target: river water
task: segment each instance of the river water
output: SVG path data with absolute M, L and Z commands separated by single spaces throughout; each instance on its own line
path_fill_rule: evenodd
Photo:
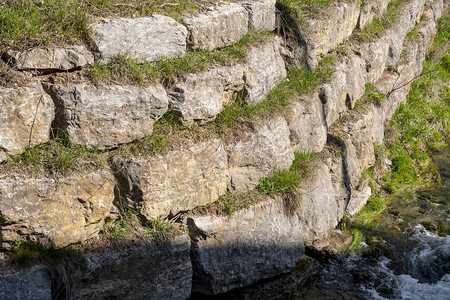
M 367 239 L 353 253 L 339 258 L 333 257 L 321 257 L 316 255 L 304 256 L 292 272 L 238 291 L 234 291 L 214 299 L 414 299 L 428 299 L 439 300 L 450 299 L 450 238 L 443 233 L 437 234 L 439 228 L 450 229 L 450 147 L 441 152 L 433 154 L 433 160 L 437 163 L 442 179 L 442 185 L 438 188 L 417 191 L 396 199 L 388 204 L 388 209 L 376 220 L 375 225 L 363 231 Z

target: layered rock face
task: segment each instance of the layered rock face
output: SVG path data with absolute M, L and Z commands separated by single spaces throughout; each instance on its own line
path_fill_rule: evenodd
M 34 241 L 48 246 L 62 247 L 96 237 L 105 220 L 113 218 L 119 210 L 133 209 L 143 221 L 172 217 L 185 226 L 186 231 L 165 245 L 130 245 L 126 248 L 84 253 L 71 290 L 75 299 L 109 299 L 114 296 L 129 299 L 188 299 L 192 291 L 212 296 L 290 271 L 303 253 L 305 245 L 321 249 L 343 237 L 335 228 L 345 214 L 356 215 L 372 194 L 367 181 L 360 181 L 362 171 L 375 163 L 373 143 L 382 143 L 384 136 L 384 127 L 408 93 L 411 81 L 422 72 L 422 62 L 435 34 L 435 22 L 444 8 L 442 1 L 409 0 L 399 11 L 398 20 L 380 37 L 367 42 L 355 39 L 342 44 L 355 29 L 360 30 L 386 9 L 388 0 L 371 0 L 361 7 L 358 1 L 337 1 L 320 14 L 310 16 L 297 28 L 307 47 L 309 60 L 299 59 L 313 68 L 319 58 L 340 45 L 345 54 L 335 55 L 333 76 L 315 91 L 292 100 L 282 112 L 248 121 L 233 139 L 219 134 L 196 143 L 191 141 L 162 153 L 133 157 L 113 151 L 108 166 L 103 169 L 88 168 L 52 177 L 18 174 L 2 169 L 0 176 L 0 242 L 2 248 L 11 248 L 19 241 Z M 245 47 L 248 56 L 239 63 L 225 66 L 215 65 L 199 73 L 190 73 L 165 83 L 146 86 L 112 85 L 94 86 L 88 82 L 70 82 L 65 84 L 30 82 L 27 86 L 0 87 L 0 103 L 5 110 L 0 119 L 0 163 L 34 145 L 48 142 L 51 130 L 64 133 L 73 144 L 109 150 L 152 133 L 154 123 L 167 112 L 174 114 L 186 126 L 200 126 L 215 119 L 229 103 L 238 100 L 240 105 L 258 105 L 266 99 L 269 92 L 287 77 L 286 63 L 283 59 L 288 51 L 284 41 L 275 36 Z M 34 70 L 44 73 L 59 70 L 71 71 L 98 61 L 106 61 L 117 55 L 127 55 L 140 61 L 154 61 L 164 57 L 179 57 L 189 48 L 211 50 L 233 44 L 251 29 L 275 30 L 275 0 L 221 4 L 202 13 L 184 19 L 183 25 L 168 17 L 156 15 L 145 18 L 103 20 L 92 25 L 93 53 L 79 46 L 52 49 L 42 48 L 21 52 L 9 51 L 1 57 L 17 69 Z M 271 176 L 275 170 L 289 169 L 295 159 L 294 152 L 322 152 L 300 185 L 301 209 L 291 215 L 279 197 L 262 196 L 263 199 L 227 216 L 189 212 L 194 208 L 215 202 L 228 192 L 245 193 L 257 187 L 262 178 Z M 49 271 L 42 266 L 1 276 L 0 296 L 14 293 L 19 298 L 34 293 L 50 300 L 52 289 Z M 369 82 L 386 97 L 381 104 L 367 103 L 364 109 L 355 109 L 355 103 L 361 99 Z M 415 40 L 404 38 L 413 27 L 419 38 Z M 26 281 L 31 273 L 35 281 Z
M 190 229 L 191 238 L 193 242 L 191 256 L 193 264 L 193 291 L 208 294 L 219 294 L 232 289 L 249 285 L 259 280 L 271 277 L 275 274 L 287 273 L 294 266 L 303 253 L 302 233 L 299 224 L 299 219 L 297 215 L 286 215 L 282 200 L 269 198 L 245 210 L 237 212 L 229 217 L 210 216 L 194 217 L 189 217 L 187 221 Z
M 174 57 L 185 54 L 186 48 L 186 40 L 187 32 L 186 28 L 174 20 L 168 17 L 160 15 L 155 15 L 151 17 L 147 17 L 131 19 L 105 19 L 98 23 L 92 26 L 92 40 L 102 59 L 106 60 L 116 55 L 128 55 L 133 58 L 143 61 L 153 61 L 165 57 Z

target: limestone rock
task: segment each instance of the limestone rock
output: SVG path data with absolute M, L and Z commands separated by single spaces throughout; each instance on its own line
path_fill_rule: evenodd
M 264 100 L 272 89 L 281 81 L 286 78 L 287 74 L 284 62 L 280 53 L 280 43 L 279 39 L 275 38 L 264 43 L 251 47 L 247 52 L 247 57 L 248 63 L 244 65 L 246 97 L 243 99 L 248 104 L 255 104 Z
M 356 189 L 352 189 L 351 197 L 347 207 L 346 211 L 350 217 L 355 216 L 366 204 L 371 195 L 371 188 L 367 185 L 367 181 L 365 184 L 363 184 Z
M 275 8 L 276 0 L 250 0 L 250 1 L 242 3 L 243 7 L 248 11 L 249 17 L 249 25 L 256 30 L 267 30 L 271 31 L 275 30 L 276 21 Z
M 230 144 L 228 147 L 229 164 L 232 187 L 236 190 L 243 191 L 254 188 L 258 183 L 259 179 L 263 177 L 269 176 L 273 169 L 286 169 L 290 167 L 294 159 L 294 155 L 289 138 L 290 133 L 289 128 L 285 119 L 280 117 L 271 120 L 263 121 L 254 124 L 254 131 L 248 134 L 248 139 L 244 141 L 242 140 L 234 144 Z
M 338 153 L 336 153 L 328 159 L 327 163 L 330 169 L 330 173 L 335 193 L 335 199 L 337 203 L 338 213 L 338 218 L 340 219 L 344 216 L 350 196 L 351 190 L 349 179 L 348 171 L 345 165 L 345 161 L 342 154 L 344 150 L 342 148 L 344 146 L 330 136 L 330 143 L 331 144 L 338 149 Z
M 119 250 L 84 254 L 82 258 L 82 266 L 81 273 L 72 290 L 72 299 L 107 299 L 118 298 L 130 300 L 135 299 L 178 299 L 183 300 L 190 297 L 191 289 L 192 267 L 190 257 L 190 240 L 185 234 L 170 241 L 168 245 L 159 246 L 151 245 L 124 247 Z
M 91 38 L 102 59 L 107 60 L 114 56 L 119 54 L 126 55 L 141 61 L 154 61 L 166 57 L 177 57 L 185 54 L 186 48 L 186 40 L 187 32 L 186 28 L 171 18 L 156 14 L 151 17 L 144 17 L 132 19 L 121 18 L 113 19 L 104 19 L 91 27 Z
M 339 117 L 343 113 L 347 110 L 353 108 L 355 103 L 364 93 L 365 80 L 363 76 L 364 68 L 364 61 L 359 56 L 350 54 L 342 58 L 340 62 L 336 65 L 334 74 L 330 81 L 319 87 L 319 95 L 324 105 L 324 112 L 326 117 L 327 125 L 331 126 Z
M 75 243 L 87 240 L 95 235 L 112 209 L 114 194 L 114 179 L 111 173 L 105 170 L 84 174 L 78 174 L 56 179 L 50 178 L 34 178 L 23 176 L 4 175 L 0 177 L 0 209 L 3 221 L 2 228 L 2 246 L 13 245 L 15 241 L 24 240 L 31 240 L 47 246 L 62 247 Z
M 441 1 L 431 1 L 431 8 L 433 12 L 434 21 L 437 22 L 437 21 L 442 15 L 445 10 L 444 9 L 444 1 L 440 0 Z M 448 2 L 446 5 L 447 5 L 448 8 Z
M 386 63 L 389 52 L 389 42 L 387 38 L 383 37 L 373 42 L 363 43 L 353 48 L 359 53 L 361 57 L 365 62 L 365 68 L 366 68 L 364 76 L 366 82 L 374 82 L 378 80 L 381 76 L 386 67 Z
M 18 299 L 41 300 L 52 300 L 52 279 L 46 266 L 42 265 L 37 265 L 29 269 L 18 272 L 0 276 L 0 299 Z
M 394 26 L 386 31 L 386 35 L 389 41 L 389 54 L 387 58 L 386 65 L 388 67 L 396 65 L 400 58 L 401 53 L 403 49 L 403 42 L 408 32 L 413 29 L 418 22 L 423 12 L 425 0 L 413 0 L 408 3 L 408 5 L 403 6 L 399 14 L 397 21 Z
M 193 49 L 205 49 L 212 50 L 216 48 L 233 44 L 243 37 L 248 32 L 248 13 L 242 6 L 236 3 L 228 3 L 220 6 L 204 14 L 189 18 L 186 18 L 182 21 L 187 28 L 188 32 L 187 42 L 189 47 Z
M 307 178 L 302 182 L 301 189 L 301 206 L 299 215 L 300 221 L 300 226 L 303 239 L 306 245 L 311 245 L 314 241 L 325 238 L 328 234 L 330 230 L 334 229 L 337 225 L 339 220 L 337 203 L 335 199 L 335 193 L 328 166 L 322 163 L 318 163 L 316 167 L 311 172 Z
M 352 1 L 348 2 L 344 1 L 338 1 L 321 13 L 313 15 L 302 24 L 299 25 L 299 32 L 302 37 L 315 53 L 316 56 L 323 56 L 330 50 L 334 48 L 350 36 L 357 24 L 360 12 L 358 1 Z
M 334 229 L 330 231 L 329 236 L 325 239 L 314 243 L 314 247 L 316 250 L 336 256 L 346 253 L 353 239 L 352 235 L 348 232 L 344 232 L 338 229 Z
M 154 122 L 160 118 L 168 109 L 168 97 L 163 87 L 159 85 L 142 88 L 134 86 L 107 86 L 97 87 L 79 84 L 71 86 L 45 85 L 46 90 L 51 94 L 56 106 L 56 117 L 54 127 L 65 132 L 73 143 L 103 148 L 112 147 L 129 142 L 152 133 Z
M 367 0 L 369 1 L 365 1 L 362 5 L 360 14 L 358 22 L 358 27 L 361 31 L 367 24 L 371 23 L 374 17 L 380 17 L 385 11 L 390 1 L 391 0 Z
M 242 66 L 238 65 L 227 67 L 218 67 L 205 72 L 190 74 L 187 75 L 173 86 L 169 92 L 170 109 L 180 114 L 182 122 L 186 125 L 192 125 L 194 121 L 204 122 L 215 118 L 222 110 L 224 105 L 239 93 L 243 89 L 244 83 L 243 79 L 244 75 Z
M 285 115 L 290 131 L 290 139 L 294 146 L 294 150 L 306 152 L 321 152 L 326 144 L 327 138 L 327 126 L 322 103 L 317 93 L 312 93 L 314 94 L 307 95 L 292 103 L 290 108 L 286 110 L 286 115 Z
M 351 112 L 343 116 L 340 121 L 341 121 L 342 130 L 347 134 L 347 137 L 342 137 L 345 145 L 345 151 L 344 155 L 346 162 L 349 180 L 352 187 L 356 187 L 361 175 L 361 172 L 365 169 L 373 165 L 375 161 L 373 142 L 374 115 L 372 110 L 368 109 L 360 113 Z
M 19 70 L 70 70 L 94 63 L 94 58 L 91 52 L 87 50 L 85 46 L 70 46 L 72 47 L 58 48 L 37 48 L 22 52 L 10 50 L 3 54 L 3 59 L 15 68 Z
M 171 152 L 166 155 L 153 158 L 138 158 L 127 160 L 115 159 L 114 163 L 123 204 L 141 209 L 141 214 L 149 219 L 185 211 L 215 201 L 226 192 L 230 179 L 228 172 L 227 154 L 222 144 L 218 139 L 190 147 Z
M 219 294 L 235 288 L 246 286 L 267 278 L 288 272 L 294 267 L 304 251 L 298 217 L 286 215 L 281 199 L 269 199 L 251 206 L 250 208 L 233 213 L 230 217 L 211 216 L 197 217 L 191 217 L 187 220 L 192 241 L 192 250 L 191 255 L 193 266 L 193 291 L 208 294 Z
M 52 100 L 43 90 L 41 85 L 37 83 L 30 83 L 29 85 L 12 88 L 0 87 L 0 105 L 2 109 L 0 116 L 0 162 L 6 160 L 9 155 L 19 154 L 27 147 L 47 142 L 49 140 L 50 126 L 54 118 L 54 105 Z

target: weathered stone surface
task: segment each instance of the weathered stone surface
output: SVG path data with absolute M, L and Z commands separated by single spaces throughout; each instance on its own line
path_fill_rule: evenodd
M 356 215 L 366 204 L 371 195 L 371 189 L 368 185 L 366 181 L 365 183 L 360 185 L 358 188 L 352 189 L 351 196 L 346 210 L 347 214 L 351 217 Z
M 306 20 L 304 24 L 299 25 L 299 31 L 302 37 L 314 52 L 316 56 L 322 56 L 330 50 L 334 48 L 350 36 L 357 24 L 360 10 L 358 1 L 352 1 L 348 2 L 342 1 L 337 1 L 324 11 L 319 14 L 313 14 L 310 18 Z
M 328 237 L 322 240 L 318 241 L 314 243 L 314 248 L 324 253 L 328 253 L 337 256 L 347 252 L 353 239 L 352 235 L 348 232 L 344 232 L 338 229 L 334 229 L 330 231 L 330 232 Z
M 434 1 L 428 1 L 432 3 L 430 5 L 433 12 L 434 21 L 436 22 L 442 15 L 445 10 L 444 9 L 444 1 L 440 0 L 441 1 L 438 0 Z M 446 6 L 448 7 L 449 2 L 448 0 Z
M 41 85 L 37 83 L 30 83 L 29 85 L 10 88 L 0 87 L 0 105 L 2 109 L 0 116 L 0 162 L 4 161 L 8 156 L 20 153 L 27 147 L 47 142 L 49 140 L 50 126 L 54 118 L 54 105 L 52 100 L 43 90 Z
M 302 182 L 301 191 L 301 206 L 299 215 L 300 221 L 300 226 L 303 239 L 306 245 L 311 245 L 314 241 L 322 239 L 326 237 L 330 230 L 334 229 L 337 225 L 339 220 L 337 203 L 335 199 L 335 193 L 328 166 L 322 163 L 317 164 L 306 179 Z
M 305 96 L 292 103 L 290 107 L 286 111 L 285 117 L 287 121 L 290 131 L 290 139 L 293 146 L 294 150 L 306 152 L 321 152 L 326 144 L 327 138 L 327 126 L 325 118 L 324 109 L 321 101 L 317 93 L 313 93 Z
M 389 52 L 389 42 L 387 38 L 383 37 L 376 41 L 368 43 L 362 43 L 358 45 L 353 45 L 353 48 L 359 53 L 361 58 L 365 61 L 365 70 L 364 77 L 367 82 L 374 82 L 380 78 L 384 71 L 386 67 L 386 62 Z
M 344 157 L 346 161 L 348 176 L 352 187 L 356 187 L 359 181 L 362 171 L 375 163 L 375 158 L 374 154 L 373 141 L 374 115 L 372 110 L 367 109 L 359 113 L 352 112 L 342 117 L 340 123 L 342 127 L 342 131 L 345 133 L 346 137 L 342 137 L 345 145 L 345 153 Z
M 304 251 L 299 223 L 297 215 L 286 215 L 281 199 L 269 199 L 254 205 L 247 209 L 236 212 L 229 217 L 210 216 L 198 217 L 191 217 L 187 219 L 192 241 L 192 250 L 191 255 L 193 266 L 193 291 L 208 294 L 216 294 L 225 292 L 232 289 L 252 284 L 260 280 L 288 272 L 293 268 Z
M 73 143 L 103 148 L 116 146 L 150 134 L 152 133 L 154 122 L 160 118 L 168 109 L 168 96 L 161 85 L 151 86 L 143 88 L 135 86 L 108 86 L 96 87 L 88 85 L 61 86 L 57 85 L 45 85 L 46 91 L 51 94 L 56 106 L 56 118 L 53 126 L 66 133 Z
M 364 26 L 372 22 L 373 18 L 377 16 L 381 16 L 384 12 L 389 4 L 390 0 L 368 0 L 370 1 L 365 1 L 361 6 L 361 10 L 358 22 L 358 27 L 361 31 L 364 27 Z
M 120 187 L 122 203 L 131 206 L 141 209 L 141 214 L 149 219 L 185 211 L 215 201 L 226 192 L 230 179 L 228 172 L 227 154 L 222 144 L 218 139 L 185 149 L 174 151 L 166 155 L 147 159 L 141 158 L 127 160 L 119 159 L 114 160 L 116 174 Z
M 56 179 L 48 178 L 32 178 L 24 176 L 5 175 L 0 177 L 0 210 L 2 214 L 2 246 L 5 247 L 19 240 L 32 240 L 48 246 L 61 247 L 86 240 L 94 236 L 102 225 L 104 220 L 113 208 L 114 188 L 114 179 L 111 173 L 105 170 L 84 174 L 78 174 Z
M 0 276 L 0 299 L 18 299 L 41 300 L 51 300 L 52 298 L 51 290 L 52 286 L 52 279 L 46 266 L 42 265 L 37 265 L 29 269 L 18 272 Z
M 389 50 L 386 65 L 388 67 L 396 65 L 400 58 L 401 53 L 403 49 L 403 42 L 408 32 L 411 31 L 418 22 L 423 12 L 425 0 L 411 0 L 408 4 L 403 6 L 393 27 L 388 29 L 385 34 L 389 41 Z
M 129 247 L 113 251 L 106 251 L 102 253 L 91 253 L 84 255 L 81 273 L 72 290 L 72 299 L 110 299 L 117 298 L 130 300 L 135 299 L 178 299 L 183 300 L 189 298 L 191 291 L 192 267 L 190 257 L 190 240 L 185 234 L 174 239 L 167 245 L 162 246 L 148 245 Z
M 251 0 L 242 4 L 249 14 L 249 25 L 257 30 L 268 30 L 272 31 L 275 30 L 276 21 L 275 8 L 276 0 Z
M 351 190 L 350 186 L 348 173 L 342 153 L 345 150 L 341 148 L 345 147 L 338 141 L 335 138 L 332 142 L 337 144 L 332 144 L 335 148 L 337 152 L 329 158 L 327 159 L 327 163 L 330 169 L 330 173 L 335 193 L 335 199 L 337 203 L 338 213 L 339 220 L 344 216 L 350 196 Z
M 193 49 L 207 49 L 212 50 L 219 47 L 233 44 L 243 37 L 248 32 L 248 14 L 244 7 L 236 3 L 228 3 L 220 6 L 206 13 L 190 18 L 186 18 L 182 21 L 188 30 L 187 44 Z
M 123 54 L 142 61 L 154 61 L 164 57 L 177 57 L 185 54 L 187 32 L 186 28 L 171 18 L 157 14 L 150 17 L 146 17 L 131 19 L 122 18 L 114 19 L 104 19 L 91 27 L 91 38 L 102 59 L 107 60 L 116 55 Z
M 245 80 L 246 98 L 243 100 L 248 104 L 255 104 L 264 100 L 270 91 L 281 81 L 286 78 L 287 74 L 284 62 L 280 53 L 280 43 L 279 39 L 275 38 L 264 43 L 254 46 L 247 51 L 247 57 L 248 63 L 244 65 Z
M 10 50 L 3 54 L 3 59 L 17 69 L 22 70 L 70 70 L 94 63 L 94 58 L 91 52 L 87 50 L 85 46 L 70 46 L 72 47 L 58 48 L 37 48 L 22 52 Z
M 244 75 L 242 65 L 235 65 L 228 67 L 218 67 L 208 71 L 204 72 L 186 75 L 183 79 L 175 84 L 169 92 L 169 97 L 170 109 L 180 114 L 182 122 L 186 125 L 192 125 L 194 121 L 198 121 L 203 122 L 214 119 L 222 110 L 224 105 L 241 91 L 244 86 Z
M 339 117 L 343 113 L 347 110 L 353 108 L 356 101 L 359 100 L 364 93 L 365 80 L 363 76 L 364 72 L 364 62 L 358 55 L 348 54 L 347 56 L 340 58 L 340 62 L 336 65 L 334 74 L 331 80 L 319 87 L 319 95 L 324 105 L 324 112 L 326 117 L 327 125 L 331 126 Z
M 234 144 L 229 145 L 227 151 L 228 151 L 231 182 L 232 187 L 236 190 L 243 191 L 254 188 L 257 184 L 260 178 L 268 176 L 274 168 L 285 169 L 290 167 L 294 159 L 294 155 L 289 138 L 290 132 L 285 118 L 279 117 L 271 120 L 263 121 L 254 124 L 254 132 L 248 134 L 248 140 L 244 141 L 242 140 Z

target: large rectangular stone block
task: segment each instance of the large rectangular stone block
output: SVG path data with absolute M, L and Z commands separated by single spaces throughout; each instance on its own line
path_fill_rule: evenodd
M 2 109 L 0 116 L 0 162 L 6 160 L 8 156 L 18 154 L 25 150 L 29 146 L 34 146 L 38 144 L 47 142 L 49 140 L 50 126 L 54 118 L 55 112 L 54 104 L 50 97 L 45 93 L 40 84 L 36 82 L 28 85 L 9 88 L 5 87 L 0 87 L 0 105 Z
M 248 32 L 248 14 L 244 7 L 236 3 L 229 3 L 217 7 L 203 14 L 189 18 L 186 18 L 182 21 L 189 31 L 187 39 L 188 46 L 194 49 L 205 49 L 212 50 L 216 48 L 233 44 L 243 37 Z
M 104 220 L 113 208 L 114 190 L 115 182 L 112 174 L 106 170 L 73 175 L 56 179 L 50 178 L 36 178 L 24 176 L 5 175 L 0 177 L 0 209 L 3 224 L 1 228 L 2 238 L 2 247 L 13 246 L 16 241 L 29 240 L 37 242 L 46 246 L 63 247 L 70 244 L 84 241 L 95 236 L 102 225 Z
M 127 143 L 152 133 L 154 122 L 160 118 L 168 109 L 168 97 L 163 87 L 159 85 L 146 87 L 128 86 L 104 86 L 98 87 L 80 84 L 71 86 L 49 85 L 44 86 L 51 95 L 56 105 L 56 118 L 53 125 L 59 130 L 63 131 L 73 143 L 82 145 L 95 146 L 102 148 L 113 147 L 123 143 Z
M 116 55 L 127 55 L 141 61 L 154 61 L 166 57 L 177 57 L 185 54 L 186 48 L 186 41 L 187 31 L 185 27 L 169 17 L 155 14 L 151 17 L 146 17 L 131 19 L 122 18 L 114 19 L 104 19 L 91 27 L 91 38 L 102 59 L 106 61 L 110 58 Z
M 185 211 L 217 200 L 221 195 L 225 194 L 230 180 L 228 172 L 227 154 L 222 144 L 218 139 L 184 149 L 176 150 L 165 155 L 149 158 L 138 158 L 127 160 L 117 158 L 114 162 L 117 178 L 119 182 L 122 204 L 138 208 L 147 219 L 151 219 L 162 216 L 174 215 L 181 211 Z
M 281 199 L 269 199 L 243 210 L 233 213 L 230 217 L 210 216 L 198 216 L 189 217 L 187 221 L 192 241 L 192 250 L 191 255 L 193 267 L 193 291 L 211 295 L 225 292 L 235 288 L 243 287 L 264 279 L 288 272 L 294 267 L 304 251 L 299 222 L 297 215 L 287 215 Z

